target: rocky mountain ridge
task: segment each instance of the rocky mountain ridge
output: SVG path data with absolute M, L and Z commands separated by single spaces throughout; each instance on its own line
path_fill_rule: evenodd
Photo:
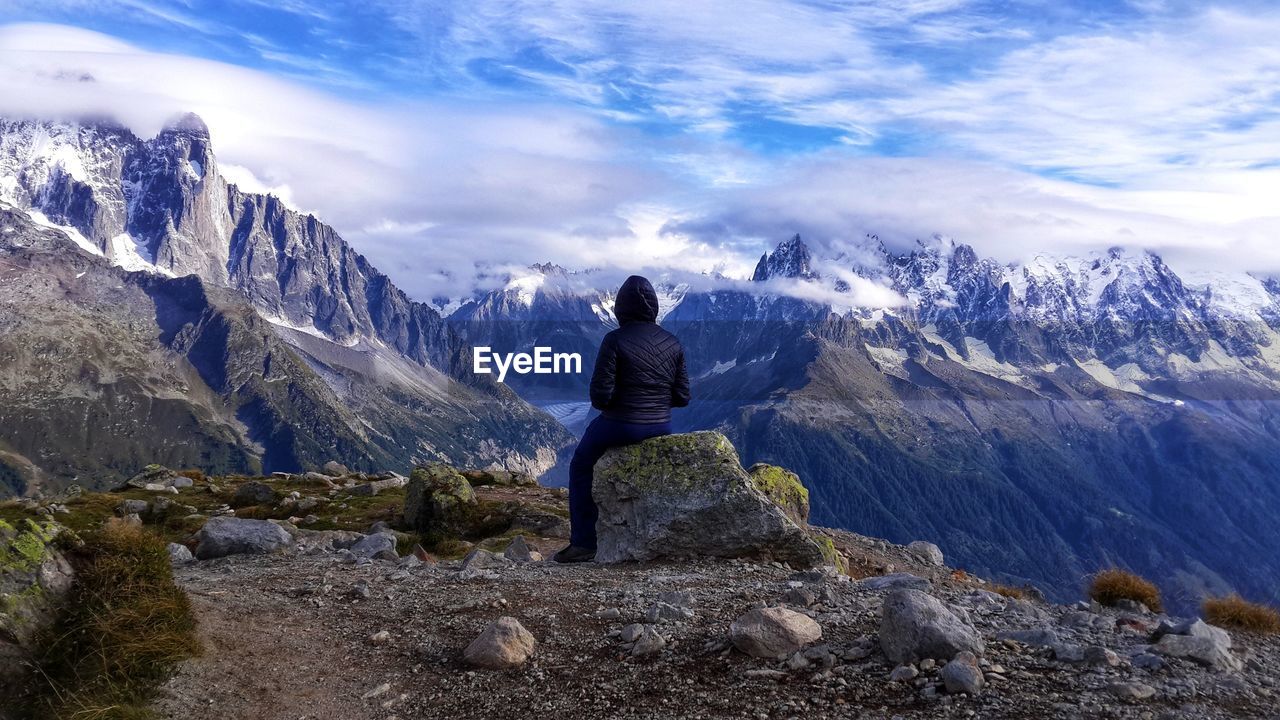
M 0 287 L 0 322 L 8 328 L 1 348 L 8 358 L 0 478 L 10 493 L 77 482 L 94 488 L 135 472 L 141 456 L 225 471 L 304 469 L 339 454 L 357 466 L 405 468 L 432 457 L 536 472 L 552 464 L 569 435 L 505 388 L 470 374 L 465 346 L 432 308 L 412 301 L 325 224 L 287 208 L 275 197 L 244 193 L 221 178 L 204 123 L 188 115 L 146 142 L 110 122 L 66 124 L 0 120 L 0 204 L 5 281 Z M 65 413 L 85 402 L 89 413 L 62 442 L 50 444 L 40 427 L 66 425 Z M 123 427 L 124 441 L 110 442 L 93 422 Z M 112 336 L 127 337 L 132 350 L 122 356 L 99 354 L 119 342 Z M 134 422 L 156 423 L 155 406 L 178 408 L 150 431 Z M 101 326 L 101 345 L 74 334 L 88 325 Z M 96 300 L 122 289 L 138 297 L 107 304 Z M 154 384 L 157 369 L 176 368 L 170 381 Z M 33 355 L 30 343 L 37 339 L 57 349 Z M 159 363 L 120 362 L 159 353 Z M 247 342 L 234 328 L 245 328 L 256 340 Z M 209 322 L 210 317 L 237 318 L 237 323 Z

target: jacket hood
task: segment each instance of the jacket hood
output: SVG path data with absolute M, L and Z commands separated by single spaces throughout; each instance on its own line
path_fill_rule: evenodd
M 650 281 L 643 277 L 634 275 L 627 278 L 622 285 L 617 294 L 614 305 L 614 313 L 620 325 L 632 322 L 655 322 L 658 314 L 658 302 L 656 293 Z

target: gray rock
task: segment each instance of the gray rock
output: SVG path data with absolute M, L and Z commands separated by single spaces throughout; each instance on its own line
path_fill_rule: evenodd
M 435 534 L 455 534 L 465 529 L 467 509 L 476 503 L 474 491 L 465 478 L 453 468 L 439 462 L 414 469 L 407 487 L 403 515 L 406 522 L 417 531 Z
M 1028 645 L 1040 647 L 1051 647 L 1060 643 L 1060 638 L 1054 630 L 1046 628 L 1027 629 L 1004 631 L 997 634 L 997 640 L 1013 640 Z
M 696 600 L 692 593 L 685 591 L 664 591 L 659 593 L 658 601 L 670 605 L 681 608 L 693 608 L 696 604 Z
M 910 682 L 920 675 L 919 671 L 914 665 L 908 664 L 897 666 L 890 674 L 888 680 L 895 682 Z
M 268 554 L 286 549 L 292 540 L 287 530 L 270 521 L 242 519 L 229 516 L 222 516 L 209 519 L 197 534 L 198 545 L 194 556 L 203 560 L 235 554 Z
M 1070 643 L 1059 643 L 1051 646 L 1051 652 L 1054 659 L 1062 662 L 1074 664 L 1085 662 L 1085 650 L 1081 646 Z
M 114 489 L 118 491 L 133 488 L 143 489 L 148 485 L 158 485 L 166 488 L 172 485 L 175 478 L 179 477 L 176 473 L 164 466 L 156 464 L 146 465 L 141 472 L 131 478 L 121 485 Z
M 189 548 L 182 544 L 170 542 L 167 547 L 170 560 L 173 565 L 181 565 L 193 562 L 195 558 Z
M 530 549 L 523 535 L 516 535 L 503 553 L 504 557 L 518 563 L 528 563 L 539 562 L 543 559 L 541 554 Z
M 664 622 L 684 622 L 693 619 L 695 615 L 692 609 L 672 605 L 664 602 L 658 602 L 649 608 L 646 614 L 646 622 L 653 624 Z
M 888 659 L 897 664 L 913 663 L 926 658 L 949 660 L 965 650 L 980 656 L 986 648 L 975 628 L 962 620 L 939 600 L 918 590 L 900 589 L 891 593 L 883 603 L 880 630 L 881 648 Z
M 359 558 L 398 559 L 396 548 L 397 541 L 395 535 L 389 532 L 377 532 L 363 537 L 349 547 L 352 554 Z
M 1152 639 L 1158 640 L 1168 635 L 1181 635 L 1207 639 L 1224 648 L 1229 648 L 1233 645 L 1230 635 L 1226 630 L 1209 624 L 1197 618 L 1176 623 L 1168 621 L 1162 621 L 1153 634 Z
M 639 623 L 633 623 L 623 627 L 620 632 L 619 639 L 625 643 L 633 643 L 640 637 L 644 630 L 644 626 Z
M 976 656 L 971 652 L 965 651 L 960 653 L 943 667 L 940 674 L 947 692 L 951 694 L 965 693 L 974 696 L 981 694 L 985 681 Z
M 57 536 L 63 531 L 61 526 L 51 521 L 26 520 L 12 525 L 0 522 L 0 650 L 0 713 L 0 717 L 8 718 L 11 710 L 16 711 L 16 701 L 29 679 L 27 672 L 32 651 L 39 651 L 41 633 L 56 621 L 74 583 L 76 573 L 59 548 Z
M 810 590 L 806 588 L 793 588 L 783 595 L 783 601 L 791 605 L 799 607 L 806 608 L 812 605 L 816 602 L 816 595 Z
M 730 640 L 737 649 L 751 656 L 766 658 L 779 658 L 789 655 L 822 638 L 822 628 L 817 622 L 805 615 L 783 608 L 755 608 L 738 618 L 730 626 Z
M 512 566 L 513 562 L 505 557 L 480 548 L 475 548 L 465 556 L 459 568 L 459 576 L 465 579 L 484 576 L 497 576 L 491 571 Z
M 1175 635 L 1171 634 L 1163 637 L 1152 647 L 1153 651 L 1164 656 L 1189 659 L 1201 665 L 1224 671 L 1240 671 L 1243 666 L 1242 661 L 1231 653 L 1229 637 L 1223 642 L 1220 636 Z
M 1130 660 L 1132 667 L 1152 671 L 1162 670 L 1165 664 L 1164 660 L 1157 655 L 1145 652 L 1134 655 Z
M 230 504 L 234 507 L 242 507 L 256 505 L 270 505 L 276 501 L 277 495 L 273 488 L 261 482 L 252 481 L 241 485 L 236 491 Z
M 183 476 L 177 476 L 173 478 L 171 485 L 176 488 L 188 488 L 194 486 L 194 481 L 190 478 Z
M 537 644 L 536 639 L 514 617 L 504 616 L 494 621 L 476 638 L 468 645 L 463 654 L 463 660 L 471 665 L 489 669 L 504 669 L 517 667 L 525 663 L 534 652 Z
M 324 474 L 333 477 L 341 477 L 350 474 L 350 470 L 343 464 L 331 460 L 325 463 L 321 469 Z
M 1096 666 L 1115 667 L 1119 665 L 1120 660 L 1117 654 L 1113 651 L 1107 648 L 1100 646 L 1090 646 L 1084 649 L 1084 661 L 1089 664 Z
M 1149 699 L 1155 696 L 1157 692 L 1155 688 L 1149 685 L 1138 682 L 1117 682 L 1109 684 L 1107 688 L 1110 693 L 1124 700 L 1133 701 L 1140 701 Z
M 141 515 L 147 513 L 150 504 L 146 500 L 132 499 L 126 499 L 119 504 L 116 509 L 116 513 L 122 517 L 134 514 Z
M 645 625 L 639 637 L 635 640 L 630 652 L 633 657 L 640 657 L 657 654 L 668 645 L 664 637 L 651 625 Z
M 914 541 L 907 545 L 907 549 L 914 555 L 928 565 L 939 567 L 943 566 L 945 561 L 944 556 L 940 548 L 936 545 L 932 543 L 924 541 Z
M 699 432 L 650 439 L 638 444 L 611 450 L 596 464 L 593 495 L 599 509 L 597 562 L 647 561 L 664 556 L 768 557 L 806 568 L 829 562 L 822 548 L 765 493 L 742 468 L 732 444 L 719 432 Z
M 857 581 L 852 584 L 856 589 L 870 591 L 909 589 L 924 591 L 929 589 L 931 584 L 928 579 L 909 573 L 893 573 L 884 575 L 869 577 Z

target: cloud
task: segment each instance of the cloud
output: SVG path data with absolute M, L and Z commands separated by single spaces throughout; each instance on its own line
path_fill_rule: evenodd
M 148 52 L 100 34 L 61 26 L 26 24 L 0 27 L 0 114 L 66 119 L 92 115 L 112 115 L 144 137 L 152 136 L 177 111 L 196 111 L 210 126 L 216 153 L 232 180 L 287 194 L 289 202 L 330 222 L 412 293 L 420 297 L 464 291 L 477 263 L 500 260 L 526 263 L 578 256 L 573 227 L 613 227 L 614 235 L 593 240 L 599 248 L 637 243 L 618 211 L 629 202 L 668 184 L 643 156 L 632 152 L 628 134 L 580 111 L 538 103 L 497 105 L 459 101 L 386 102 L 378 106 L 347 101 L 258 71 L 191 57 Z M 422 282 L 420 278 L 452 278 L 453 286 Z
M 235 182 L 275 192 L 326 220 L 417 298 L 457 294 L 494 279 L 492 269 L 549 260 L 573 267 L 665 269 L 746 277 L 761 252 L 797 231 L 819 247 L 853 256 L 865 232 L 905 251 L 916 238 L 943 233 L 1010 262 L 1044 250 L 1082 251 L 1121 244 L 1157 249 L 1174 263 L 1280 273 L 1276 197 L 1280 192 L 1280 49 L 1280 15 L 1257 9 L 1189 9 L 1183 3 L 1039 4 L 1042 14 L 1012 15 L 983 0 L 823 3 L 777 0 L 594 3 L 586 0 L 480 0 L 463 4 L 368 0 L 357 13 L 335 4 L 235 0 L 235 11 L 196 18 L 221 45 L 238 47 L 271 72 L 188 56 L 152 52 L 104 35 L 49 24 L 0 27 L 0 111 L 64 116 L 89 111 L 110 112 L 147 136 L 172 112 L 194 109 L 210 124 L 222 166 Z M 121 22 L 176 22 L 198 13 L 185 5 L 111 0 Z M 275 9 L 294 18 L 294 24 L 256 23 L 251 38 L 233 29 L 236 13 Z

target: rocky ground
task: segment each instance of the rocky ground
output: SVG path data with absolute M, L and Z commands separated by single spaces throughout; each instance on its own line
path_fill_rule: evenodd
M 777 561 L 686 557 L 614 564 L 559 565 L 541 560 L 566 543 L 565 494 L 516 475 L 432 466 L 405 477 L 331 471 L 265 478 L 182 476 L 154 466 L 115 492 L 0 505 L 0 518 L 15 526 L 43 516 L 75 531 L 92 529 L 110 515 L 153 528 L 170 539 L 176 580 L 193 601 L 205 650 L 162 686 L 153 708 L 164 718 L 322 719 L 501 718 L 1280 718 L 1280 640 L 1153 613 L 1142 606 L 1048 605 L 1031 589 L 1003 588 L 948 566 L 937 547 L 921 541 L 907 546 L 807 525 L 807 494 L 798 482 L 760 467 L 743 470 L 718 437 L 701 437 L 707 456 L 674 449 L 652 454 L 659 466 L 630 465 L 599 496 L 603 516 L 627 519 L 600 525 L 615 546 L 683 548 L 670 507 L 692 508 L 741 546 L 756 537 L 813 547 L 841 566 L 802 570 Z M 626 477 L 669 478 L 647 490 Z M 796 525 L 778 536 L 781 515 Z
M 319 549 L 305 538 L 298 552 L 266 556 L 239 555 L 182 566 L 177 577 L 191 595 L 202 623 L 206 654 L 190 662 L 165 687 L 156 708 L 167 718 L 504 718 L 661 717 L 720 718 L 864 717 L 1155 718 L 1277 717 L 1277 641 L 1233 633 L 1232 656 L 1242 659 L 1242 669 L 1216 669 L 1147 651 L 1161 617 L 1139 611 L 1053 606 L 996 595 L 887 543 L 839 532 L 837 544 L 865 567 L 893 573 L 862 579 L 741 561 L 688 561 L 615 566 L 497 563 L 483 571 L 460 569 L 458 560 L 430 566 L 411 560 L 354 561 L 349 553 Z M 970 620 L 985 641 L 982 690 L 977 695 L 947 693 L 939 662 L 925 661 L 896 668 L 880 649 L 881 606 L 893 587 L 921 587 Z M 754 607 L 781 605 L 817 620 L 823 637 L 799 653 L 779 660 L 755 658 L 734 649 L 729 640 L 730 623 Z M 532 657 L 520 668 L 498 671 L 473 668 L 461 661 L 463 650 L 493 619 L 514 616 L 538 641 Z M 662 597 L 679 617 L 653 623 L 666 645 L 650 655 L 634 656 L 619 636 L 632 623 L 642 623 Z M 544 553 L 555 549 L 558 539 L 532 541 Z M 1031 630 L 1013 641 L 1005 633 Z

